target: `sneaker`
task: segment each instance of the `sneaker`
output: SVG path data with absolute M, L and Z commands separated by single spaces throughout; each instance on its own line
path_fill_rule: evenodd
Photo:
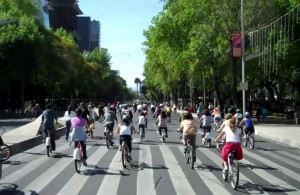
M 168 135 L 164 136 L 167 138 L 168 138 Z
M 140 131 L 138 131 L 137 134 L 140 134 Z
M 106 132 L 104 132 L 104 136 L 106 136 Z
M 225 167 L 223 171 L 223 173 L 228 173 L 228 167 Z
M 119 147 L 119 151 L 121 151 L 122 147 L 121 149 L 121 144 Z
M 111 145 L 114 145 L 114 143 L 115 142 L 111 141 Z
M 159 138 L 161 138 L 161 135 L 159 135 Z
M 87 166 L 87 164 L 86 160 L 82 160 L 83 165 L 86 166 Z

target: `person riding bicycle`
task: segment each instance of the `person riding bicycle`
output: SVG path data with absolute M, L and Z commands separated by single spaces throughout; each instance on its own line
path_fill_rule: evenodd
M 132 123 L 133 115 L 132 111 L 128 109 L 128 106 L 126 106 L 128 105 L 124 106 L 123 110 L 121 112 L 121 118 L 123 118 L 123 116 L 124 116 L 128 117 L 128 118 L 130 122 L 131 123 Z
M 155 118 L 156 120 L 161 113 L 162 112 L 163 104 L 160 104 L 156 109 L 154 113 L 155 113 Z
M 119 143 L 119 151 L 121 151 L 122 139 L 123 141 L 123 139 L 127 141 L 129 150 L 128 156 L 131 161 L 132 157 L 131 159 L 132 142 L 132 139 L 131 141 L 132 134 L 134 134 L 136 133 L 136 129 L 134 127 L 131 123 L 129 118 L 125 115 L 122 118 L 122 122 L 118 127 L 115 132 L 120 134 Z
M 254 127 L 254 125 L 249 112 L 245 112 L 244 117 L 240 123 L 239 126 L 245 125 L 244 126 L 243 130 L 245 134 L 253 134 L 255 130 Z
M 171 114 L 172 110 L 170 105 L 168 104 L 170 103 L 168 103 L 165 109 L 166 109 L 166 113 L 169 119 L 169 122 L 171 122 Z
M 113 131 L 115 122 L 118 123 L 118 120 L 115 113 L 114 112 L 113 107 L 109 107 L 109 109 L 106 113 L 105 111 L 104 118 L 104 122 L 103 122 L 106 128 L 109 128 L 107 129 L 111 132 Z M 104 136 L 106 136 L 106 132 L 104 130 Z M 113 144 L 112 140 L 111 143 Z
M 241 122 L 243 118 L 243 115 L 241 110 L 239 109 L 237 109 L 236 112 L 237 113 L 233 116 L 235 117 L 237 121 L 237 125 L 239 125 Z
M 207 109 L 202 117 L 201 117 L 199 122 L 201 122 L 199 123 L 203 125 L 201 125 L 200 125 L 200 129 L 201 127 L 202 126 L 203 130 L 202 141 L 205 142 L 207 138 L 207 133 L 211 131 L 211 126 L 212 128 L 211 123 L 212 119 L 211 118 L 211 114 L 209 110 Z
M 182 131 L 183 132 L 182 141 L 183 145 L 186 146 L 187 146 L 187 140 L 190 139 L 191 143 L 191 144 L 193 147 L 193 157 L 197 156 L 196 155 L 196 139 L 197 129 L 196 125 L 193 120 L 193 117 L 191 113 L 186 113 L 185 115 L 184 113 L 184 118 L 179 127 L 178 131 Z M 187 149 L 187 148 L 185 146 L 184 151 L 185 153 Z
M 167 124 L 169 120 L 165 111 L 162 111 L 160 115 L 157 118 L 156 124 L 157 124 L 159 133 L 159 137 L 160 139 L 162 135 L 162 131 L 164 128 L 165 132 L 165 137 L 168 138 L 168 133 Z
M 146 118 L 144 112 L 140 112 L 140 115 L 138 117 L 136 123 L 137 121 L 139 126 L 138 128 L 138 132 L 136 133 L 140 134 L 140 130 L 141 128 L 143 132 L 145 135 L 146 120 Z
M 87 158 L 86 146 L 85 142 L 87 138 L 85 131 L 85 127 L 87 126 L 87 121 L 86 119 L 82 117 L 82 110 L 81 108 L 77 108 L 76 111 L 76 117 L 72 118 L 71 120 L 71 124 L 73 132 L 71 134 L 70 139 L 71 143 L 73 141 L 75 142 L 74 147 L 76 148 L 78 144 L 79 141 L 81 145 L 83 152 L 83 165 L 86 166 L 87 166 L 86 160 Z
M 51 151 L 55 151 L 56 147 L 55 140 L 56 135 L 54 122 L 58 123 L 57 114 L 52 107 L 53 107 L 52 104 L 47 104 L 46 106 L 46 110 L 44 111 L 43 112 L 41 116 L 41 123 L 43 126 L 43 131 L 42 133 L 43 137 L 43 141 L 44 143 L 47 135 L 48 135 L 48 130 L 50 134 L 51 150 Z
M 223 160 L 225 167 L 225 171 L 228 171 L 228 165 L 227 161 L 228 159 L 228 155 L 230 151 L 234 150 L 237 152 L 235 156 L 236 160 L 240 160 L 243 158 L 243 154 L 241 145 L 242 135 L 241 129 L 237 127 L 237 120 L 234 116 L 230 119 L 229 120 L 229 126 L 226 126 L 222 131 L 217 137 L 215 140 L 217 142 L 221 139 L 222 139 L 225 134 L 226 138 L 226 142 L 224 147 L 223 147 L 221 156 Z

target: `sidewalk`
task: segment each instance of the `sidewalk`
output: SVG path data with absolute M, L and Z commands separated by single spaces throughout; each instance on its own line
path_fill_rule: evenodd
M 42 138 L 40 134 L 39 136 L 39 130 L 41 127 L 41 116 L 35 120 L 25 125 L 10 131 L 6 133 L 2 136 L 4 143 L 10 146 L 12 150 L 13 155 L 14 155 L 21 152 L 31 148 L 42 143 Z M 65 132 L 65 127 L 63 127 L 56 130 L 56 134 L 61 137 Z M 64 125 L 64 119 L 59 117 L 58 122 Z

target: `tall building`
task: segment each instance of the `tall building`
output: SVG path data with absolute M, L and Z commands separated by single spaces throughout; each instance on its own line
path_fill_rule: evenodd
M 91 32 L 90 49 L 91 51 L 95 49 L 96 48 L 100 49 L 100 22 L 95 20 L 91 21 Z
M 90 17 L 84 16 L 80 17 L 78 17 L 78 24 L 77 28 L 78 40 L 77 38 L 78 42 L 79 48 L 81 52 L 86 51 L 91 51 L 90 47 L 91 41 L 91 22 Z
M 50 27 L 54 29 L 61 28 L 61 27 L 68 31 L 68 32 L 75 33 L 75 32 L 77 28 L 77 15 L 79 15 L 83 14 L 79 7 L 77 3 L 79 1 L 75 0 L 47 0 L 48 4 L 48 8 L 50 21 Z
M 50 28 L 49 18 L 49 14 L 47 6 L 47 0 L 33 0 L 34 4 L 36 4 L 38 6 L 39 10 L 36 17 L 37 17 L 37 18 L 40 22 L 42 24 L 48 28 Z

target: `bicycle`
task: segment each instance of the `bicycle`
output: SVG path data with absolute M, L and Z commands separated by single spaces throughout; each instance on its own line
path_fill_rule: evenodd
M 105 131 L 106 145 L 109 150 L 113 144 L 112 141 L 112 131 L 109 130 L 109 126 L 113 124 L 108 123 L 110 124 L 106 124 L 105 127 Z
M 122 153 L 122 162 L 123 168 L 126 168 L 127 167 L 127 163 L 128 163 L 132 160 L 129 157 L 129 148 L 128 143 L 126 139 L 122 137 L 121 151 Z
M 47 136 L 45 142 L 46 148 L 47 156 L 50 157 L 50 153 L 52 153 L 51 146 L 51 134 L 49 130 L 47 132 Z
M 166 129 L 162 128 L 161 131 L 161 135 L 160 139 L 162 143 L 165 143 L 166 141 Z
M 225 170 L 225 166 L 223 161 L 222 166 L 222 176 L 224 181 L 227 181 L 228 178 L 228 176 L 230 181 L 232 189 L 234 189 L 234 190 L 238 187 L 239 179 L 239 164 L 235 157 L 236 153 L 236 151 L 235 150 L 231 150 L 228 155 L 228 161 L 227 159 L 228 166 L 228 170 Z
M 191 169 L 194 169 L 195 157 L 196 156 L 193 156 L 194 151 L 193 151 L 194 149 L 192 144 L 191 143 L 191 139 L 189 139 L 191 138 L 187 139 L 187 144 L 185 150 L 185 156 L 188 164 L 190 164 Z
M 253 133 L 251 133 L 247 132 L 247 134 L 244 130 L 244 134 L 245 136 L 243 138 L 243 146 L 246 147 L 247 147 L 248 143 L 249 145 L 249 147 L 252 151 L 254 148 L 255 142 Z
M 139 127 L 139 133 L 140 131 L 139 135 L 140 133 L 140 142 L 144 142 L 143 141 L 145 137 L 145 127 Z
M 82 146 L 80 142 L 81 141 L 78 141 L 77 146 L 77 147 L 74 151 L 73 158 L 75 161 L 75 169 L 77 173 L 80 173 L 81 166 L 83 165 L 83 161 L 86 159 L 83 159 L 83 151 Z
M 1 162 L 8 160 L 11 156 L 12 154 L 10 146 L 9 146 L 6 144 L 4 142 L 2 138 L 3 135 L 6 131 L 5 127 L 2 127 L 2 129 L 0 137 L 0 161 L 3 161 Z

